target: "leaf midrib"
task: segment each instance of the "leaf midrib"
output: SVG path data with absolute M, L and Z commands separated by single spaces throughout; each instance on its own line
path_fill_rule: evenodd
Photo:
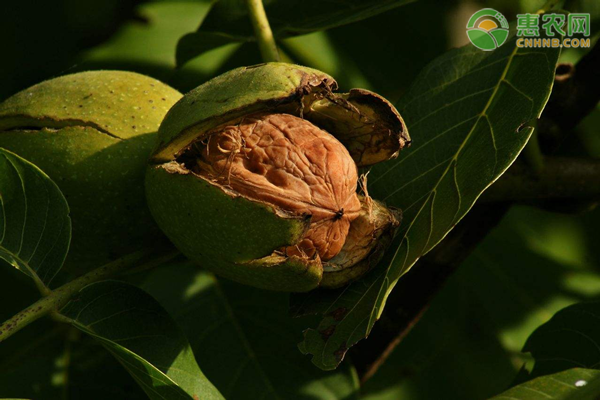
M 509 57 L 506 65 L 486 104 L 483 109 L 479 114 L 471 129 L 464 139 L 453 157 L 448 161 L 448 165 L 436 183 L 430 191 L 423 203 L 411 221 L 403 236 L 401 243 L 396 250 L 390 266 L 394 261 L 403 247 L 402 245 L 411 231 L 412 227 L 431 198 L 436 192 L 438 187 L 447 174 L 453 164 L 454 164 L 472 135 L 482 118 L 487 117 L 486 113 L 494 100 L 502 83 L 505 79 L 519 48 L 515 46 Z M 377 303 L 381 303 L 381 298 L 387 296 L 388 292 L 386 285 L 382 285 L 377 298 Z M 372 325 L 379 315 L 375 315 L 377 308 L 374 308 L 371 314 L 369 325 Z M 430 235 L 423 249 L 427 249 L 431 237 Z M 406 259 L 401 269 L 403 273 L 406 269 Z M 391 267 L 387 267 L 385 274 L 387 275 Z M 445 236 L 444 234 L 437 242 L 441 241 Z M 488 184 L 488 188 L 493 182 L 493 181 Z M 383 290 L 387 293 L 382 295 Z M 477 196 L 473 201 L 477 201 Z M 509 167 L 508 165 L 505 170 Z

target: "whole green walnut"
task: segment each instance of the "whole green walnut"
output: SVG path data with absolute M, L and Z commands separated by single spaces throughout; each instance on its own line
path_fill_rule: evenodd
M 317 70 L 285 63 L 269 63 L 236 69 L 209 81 L 187 94 L 169 111 L 159 130 L 159 143 L 150 160 L 146 175 L 146 192 L 150 209 L 161 229 L 186 256 L 222 276 L 261 288 L 285 291 L 306 291 L 319 287 L 333 288 L 342 286 L 364 274 L 378 262 L 399 225 L 400 213 L 370 198 L 366 189 L 366 175 L 359 176 L 358 167 L 365 167 L 397 156 L 400 149 L 411 142 L 404 122 L 393 106 L 381 96 L 366 90 L 354 89 L 344 94 L 333 93 L 337 86 L 333 78 Z
M 65 195 L 70 208 L 73 228 L 71 246 L 65 266 L 73 272 L 79 272 L 102 264 L 140 247 L 146 242 L 162 236 L 147 208 L 143 186 L 145 165 L 155 143 L 157 130 L 166 113 L 181 96 L 179 92 L 155 79 L 135 73 L 120 71 L 94 71 L 73 74 L 46 81 L 19 92 L 0 104 L 0 146 L 16 153 L 37 165 L 55 181 Z

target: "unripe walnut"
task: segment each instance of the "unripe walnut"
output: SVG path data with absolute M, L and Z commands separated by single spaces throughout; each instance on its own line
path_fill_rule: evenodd
M 209 134 L 206 146 L 202 150 L 194 172 L 227 186 L 247 198 L 273 204 L 290 213 L 312 217 L 307 231 L 299 243 L 284 249 L 287 255 L 319 256 L 325 262 L 338 254 L 345 242 L 351 222 L 357 217 L 361 207 L 356 191 L 358 179 L 357 167 L 347 150 L 335 137 L 308 121 L 289 114 L 263 114 L 244 118 L 239 124 L 227 126 Z
M 140 74 L 123 71 L 91 71 L 67 75 L 39 83 L 12 96 L 0 104 L 0 146 L 18 154 L 41 168 L 59 187 L 68 201 L 72 223 L 72 240 L 65 267 L 67 271 L 78 274 L 148 245 L 153 239 L 163 237 L 148 211 L 145 200 L 143 184 L 145 165 L 155 143 L 157 130 L 166 113 L 181 96 L 179 92 L 157 80 Z
M 329 76 L 313 69 L 282 63 L 269 63 L 234 70 L 213 79 L 188 93 L 169 111 L 159 130 L 159 143 L 150 160 L 146 175 L 146 192 L 150 209 L 159 226 L 181 252 L 204 267 L 233 280 L 263 288 L 286 291 L 305 291 L 320 287 L 338 287 L 360 277 L 376 264 L 393 237 L 400 220 L 400 210 L 390 209 L 368 196 L 364 178 L 359 178 L 358 169 L 395 157 L 410 140 L 403 121 L 393 106 L 377 94 L 358 88 L 344 94 L 334 93 L 337 83 Z

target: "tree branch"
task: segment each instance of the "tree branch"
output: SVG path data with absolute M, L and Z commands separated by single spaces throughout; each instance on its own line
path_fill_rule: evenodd
M 521 162 L 515 162 L 503 176 L 482 195 L 480 202 L 510 201 L 515 202 L 528 202 L 536 200 L 600 200 L 600 160 L 593 159 L 546 157 L 544 169 L 539 173 L 532 171 L 528 166 Z
M 92 283 L 114 275 L 137 265 L 143 264 L 151 266 L 157 266 L 177 256 L 180 252 L 170 249 L 167 251 L 158 252 L 155 250 L 144 250 L 133 253 L 103 266 L 88 273 L 52 291 L 47 295 L 0 325 L 0 343 L 26 326 L 40 318 L 50 313 L 60 310 L 70 299 L 75 294 L 84 287 Z
M 395 347 L 399 344 L 426 311 L 430 303 L 456 269 L 469 255 L 496 225 L 515 202 L 540 204 L 540 202 L 582 200 L 587 201 L 600 200 L 600 160 L 570 158 L 546 157 L 543 170 L 539 172 L 532 170 L 529 164 L 519 160 L 494 184 L 485 192 L 476 205 L 443 241 L 425 256 L 400 280 L 388 299 L 386 307 L 381 318 L 374 327 L 368 340 L 359 342 L 351 351 L 353 361 L 363 383 L 373 375 Z
M 563 131 L 568 131 L 574 127 L 586 116 L 594 109 L 600 100 L 600 46 L 598 43 L 579 61 L 575 67 L 565 68 L 560 65 L 558 66 L 555 87 L 553 90 L 553 96 L 549 102 L 544 114 L 545 117 L 554 120 Z
M 600 100 L 600 46 L 597 42 L 594 47 L 575 65 L 563 63 L 557 66 L 554 86 L 552 95 L 539 122 L 541 144 L 544 150 L 553 150 L 559 146 L 568 133 L 572 129 L 595 108 Z
M 382 316 L 371 332 L 368 340 L 361 341 L 351 349 L 352 359 L 362 383 L 369 379 L 383 363 L 398 343 L 400 343 L 425 312 L 432 300 L 444 286 L 447 280 L 458 267 L 485 237 L 488 232 L 500 221 L 509 208 L 509 203 L 497 204 L 476 205 L 467 215 L 446 237 L 442 242 L 417 262 L 409 272 L 400 280 L 387 300 L 385 309 Z

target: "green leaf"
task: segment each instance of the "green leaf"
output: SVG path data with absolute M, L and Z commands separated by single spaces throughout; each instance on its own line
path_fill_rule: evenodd
M 346 363 L 336 371 L 324 372 L 314 367 L 309 360 L 297 351 L 296 344 L 299 339 L 302 322 L 288 317 L 288 294 L 262 290 L 219 279 L 191 263 L 177 265 L 165 266 L 153 271 L 142 286 L 158 300 L 174 317 L 187 335 L 202 370 L 227 399 L 269 399 L 274 398 L 313 399 L 354 399 L 359 389 L 355 373 L 350 364 Z
M 220 394 L 205 377 L 196 362 L 187 340 L 175 322 L 156 300 L 139 288 L 118 281 L 104 281 L 86 286 L 59 312 L 76 327 L 95 338 L 123 365 L 151 399 L 223 399 Z
M 523 349 L 524 352 L 531 352 L 535 360 L 535 365 L 529 377 L 536 377 L 561 371 L 571 368 L 587 368 L 600 369 L 600 301 L 585 303 L 581 303 L 569 306 L 558 312 L 546 323 L 534 331 L 527 341 Z
M 68 390 L 67 399 L 104 400 L 108 399 L 115 400 L 147 400 L 148 396 L 129 373 L 120 365 L 119 361 L 102 347 L 95 338 L 85 334 L 76 328 L 70 327 L 77 332 L 72 332 L 70 336 L 75 336 L 68 373 Z
M 342 2 L 314 0 L 272 0 L 265 3 L 265 10 L 275 37 L 279 39 L 306 34 L 352 23 L 371 17 L 408 3 L 414 0 L 351 0 Z M 197 32 L 186 35 L 179 42 L 177 48 L 177 65 L 181 65 L 206 51 L 229 43 L 254 41 L 254 32 L 248 14 L 246 0 L 219 0 L 213 6 Z
M 600 382 L 600 371 L 579 368 L 575 368 L 554 374 L 540 377 L 512 388 L 503 393 L 493 397 L 489 400 L 532 400 L 545 399 L 568 400 L 572 399 L 583 400 L 594 400 L 598 398 L 598 382 Z M 594 385 L 593 391 L 590 391 L 591 385 Z
M 183 92 L 190 90 L 210 78 L 218 74 L 239 45 L 224 46 L 209 52 L 189 63 L 184 68 L 175 69 L 174 49 L 182 36 L 197 29 L 200 22 L 208 12 L 211 5 L 207 2 L 192 1 L 186 2 L 178 1 L 174 2 L 153 2 L 139 5 L 136 9 L 137 18 L 126 23 L 107 41 L 85 52 L 82 56 L 83 61 L 73 68 L 82 71 L 93 69 L 113 69 L 134 71 L 152 76 L 165 82 Z M 191 45 L 196 48 L 198 42 Z M 253 64 L 245 61 L 242 64 Z
M 321 31 L 306 35 L 288 38 L 281 41 L 282 48 L 292 57 L 292 62 L 297 64 L 309 66 L 327 73 L 335 78 L 340 87 L 356 87 L 373 90 L 372 85 L 368 82 L 363 73 L 357 65 L 355 59 L 346 54 L 333 43 L 329 37 L 328 32 Z
M 123 399 L 132 400 L 139 400 L 148 398 L 138 385 L 110 354 L 92 338 L 67 324 L 58 324 L 50 318 L 44 318 L 29 326 L 0 345 L 0 397 L 8 397 L 38 399 L 70 399 L 79 398 L 89 400 Z M 4 299 L 11 299 L 0 308 L 0 321 L 4 321 L 39 298 L 39 292 L 32 286 L 29 278 L 13 268 L 1 268 L 0 273 L 0 292 Z
M 396 160 L 375 166 L 369 176 L 369 193 L 376 198 L 403 210 L 403 218 L 398 236 L 381 263 L 363 279 L 335 292 L 318 291 L 294 297 L 294 311 L 296 315 L 318 313 L 326 315 L 317 328 L 305 330 L 305 338 L 299 347 L 304 354 L 312 354 L 314 364 L 323 369 L 334 369 L 342 359 L 347 349 L 367 335 L 381 314 L 387 297 L 400 277 L 423 255 L 436 245 L 470 209 L 480 194 L 510 166 L 527 142 L 532 132 L 528 124 L 540 115 L 551 92 L 558 49 L 518 49 L 514 38 L 494 52 L 483 52 L 470 45 L 451 51 L 432 62 L 422 73 L 398 106 L 407 124 L 414 143 Z
M 569 305 L 600 296 L 599 252 L 594 242 L 589 240 L 600 221 L 600 209 L 581 215 L 569 215 L 546 212 L 532 207 L 514 206 L 481 244 L 454 273 L 420 319 L 377 372 L 360 390 L 365 400 L 389 400 L 409 398 L 417 392 L 419 400 L 476 400 L 488 398 L 507 389 L 524 364 L 532 361 L 531 355 L 520 353 L 532 331 L 551 318 L 554 313 Z M 390 315 L 398 315 L 400 307 Z M 413 268 L 421 268 L 418 262 Z
M 62 266 L 68 252 L 71 235 L 71 224 L 67 202 L 55 183 L 42 171 L 34 165 L 13 153 L 0 148 L 0 258 L 24 273 L 30 276 L 41 290 L 45 290 Z
M 219 32 L 201 32 L 189 33 L 183 36 L 178 42 L 176 50 L 176 62 L 178 66 L 181 66 L 194 58 L 207 52 L 229 44 L 240 43 L 250 41 L 250 39 L 238 36 L 234 36 Z
M 181 36 L 197 28 L 200 20 L 205 16 L 209 8 L 209 4 L 197 2 L 158 3 L 142 4 L 135 10 L 139 18 L 126 24 L 107 42 L 88 51 L 83 55 L 84 61 L 80 69 L 101 68 L 113 68 L 126 69 L 142 73 L 150 74 L 158 79 L 165 80 L 169 79 L 174 72 L 175 62 L 173 55 L 173 49 Z

